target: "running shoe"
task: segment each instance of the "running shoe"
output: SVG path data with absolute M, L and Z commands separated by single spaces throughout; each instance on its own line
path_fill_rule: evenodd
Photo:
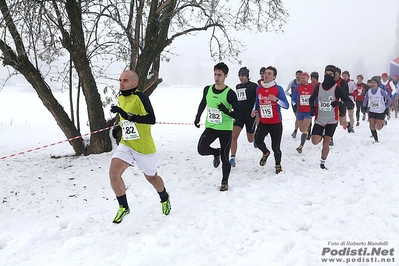
M 220 148 L 216 149 L 218 150 L 218 155 L 216 156 L 214 156 L 213 165 L 216 169 L 220 164 Z
M 121 223 L 124 217 L 125 216 L 129 214 L 130 212 L 129 208 L 125 208 L 121 205 L 120 205 L 117 213 L 113 221 L 113 223 L 119 224 L 120 223 Z
M 291 135 L 292 138 L 296 138 L 297 134 L 297 130 L 294 130 L 292 134 Z
M 356 126 L 359 126 L 360 125 L 359 121 L 357 121 Z
M 387 120 L 384 120 L 384 124 L 386 127 L 387 124 Z
M 236 166 L 235 159 L 236 158 L 232 157 L 229 162 L 231 163 L 229 164 L 233 167 L 235 167 Z
M 324 164 L 320 164 L 320 168 L 326 170 L 327 170 L 327 169 Z
M 254 140 L 253 144 L 254 148 L 257 148 L 256 142 Z
M 362 120 L 363 121 L 365 121 L 366 117 L 365 113 L 364 115 L 363 113 Z
M 280 174 L 278 173 L 282 172 L 282 168 L 281 165 L 276 165 L 275 168 L 276 174 Z
M 302 153 L 302 146 L 300 146 L 296 148 L 296 150 L 298 153 Z
M 308 140 L 312 139 L 311 138 L 311 134 L 309 132 L 306 138 Z
M 333 139 L 331 139 L 329 145 L 330 146 L 334 146 L 334 142 Z
M 259 164 L 261 165 L 259 166 L 264 166 L 266 163 L 268 156 L 269 158 L 270 152 L 271 151 L 267 151 L 267 152 L 265 155 L 264 153 L 261 159 Z
M 222 181 L 220 189 L 220 191 L 227 191 L 229 187 L 228 184 L 228 182 L 226 181 Z
M 170 215 L 169 214 L 171 210 L 171 207 L 169 193 L 168 195 L 168 199 L 166 201 L 162 202 L 161 201 L 162 209 L 162 213 L 166 215 Z

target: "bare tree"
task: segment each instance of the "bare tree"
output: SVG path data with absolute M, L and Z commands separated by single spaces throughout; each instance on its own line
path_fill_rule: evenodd
M 233 31 L 248 29 L 256 32 L 281 30 L 288 15 L 280 0 L 242 0 L 238 1 L 198 0 L 100 0 L 96 1 L 84 0 L 9 0 L 0 0 L 1 17 L 0 18 L 0 47 L 3 64 L 14 69 L 25 77 L 35 90 L 43 103 L 52 114 L 60 127 L 68 138 L 79 136 L 79 131 L 52 94 L 48 81 L 55 77 L 62 81 L 65 88 L 81 85 L 87 106 L 89 126 L 92 131 L 103 128 L 106 124 L 100 96 L 95 78 L 107 76 L 111 67 L 116 64 L 125 64 L 127 68 L 138 72 L 140 83 L 139 88 L 150 95 L 162 81 L 159 74 L 161 62 L 168 59 L 169 47 L 176 38 L 195 34 L 201 31 L 210 31 L 209 48 L 210 54 L 216 61 L 227 60 L 232 61 L 236 60 L 244 44 L 234 36 Z M 91 135 L 90 144 L 86 145 L 81 139 L 70 142 L 77 154 L 98 153 L 112 149 L 107 132 Z M 72 80 L 69 70 L 69 57 L 73 65 L 77 77 Z M 97 62 L 105 62 L 102 66 L 98 66 Z

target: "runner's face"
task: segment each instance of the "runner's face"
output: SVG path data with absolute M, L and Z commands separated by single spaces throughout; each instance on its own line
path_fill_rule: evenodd
M 343 74 L 342 77 L 344 80 L 348 80 L 349 78 L 350 77 L 346 74 Z
M 329 75 L 330 76 L 335 77 L 335 76 L 334 72 L 330 71 L 326 71 L 325 74 L 325 75 Z
M 120 76 L 119 81 L 120 90 L 128 90 L 137 87 L 137 82 L 135 81 L 133 81 L 133 77 L 132 77 L 131 73 L 127 72 L 123 72 Z
M 308 84 L 308 77 L 306 76 L 301 76 L 300 79 L 301 84 L 305 84 L 304 85 Z
M 260 75 L 262 82 L 264 79 L 264 72 L 261 72 Z
M 273 71 L 269 69 L 268 68 L 265 72 L 264 77 L 264 82 L 267 83 L 273 81 L 275 78 Z
M 361 77 L 357 77 L 357 81 L 359 84 L 363 82 L 363 79 Z
M 340 74 L 337 72 L 335 72 L 335 79 L 337 82 L 340 78 Z
M 241 83 L 245 83 L 248 82 L 248 77 L 247 76 L 239 75 L 239 79 Z
M 218 85 L 224 84 L 224 82 L 227 76 L 227 74 L 224 74 L 222 70 L 217 69 L 215 70 L 214 71 L 214 76 L 215 84 Z
M 399 76 L 395 75 L 393 78 L 393 79 L 396 83 L 399 79 Z
M 300 81 L 300 77 L 301 73 L 296 73 L 296 80 L 299 81 Z
M 382 79 L 384 82 L 388 80 L 388 77 L 386 76 L 382 76 Z
M 376 81 L 372 80 L 371 83 L 371 88 L 375 89 L 376 87 L 377 89 L 378 85 Z

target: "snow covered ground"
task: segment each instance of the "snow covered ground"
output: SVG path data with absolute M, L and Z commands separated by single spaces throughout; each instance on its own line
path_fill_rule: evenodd
M 112 153 L 75 157 L 68 142 L 0 160 L 0 265 L 327 265 L 320 262 L 322 247 L 329 240 L 371 241 L 384 240 L 395 241 L 399 239 L 399 184 L 398 180 L 399 162 L 399 119 L 392 118 L 379 134 L 381 144 L 372 144 L 367 123 L 362 121 L 355 134 L 349 134 L 340 127 L 336 130 L 335 143 L 326 162 L 329 171 L 319 169 L 321 147 L 306 143 L 302 155 L 295 152 L 300 140 L 290 137 L 294 124 L 292 110 L 283 110 L 284 128 L 282 144 L 283 157 L 282 162 L 283 172 L 278 175 L 274 174 L 274 159 L 272 155 L 264 167 L 258 165 L 262 153 L 248 143 L 244 134 L 240 135 L 236 167 L 231 171 L 229 192 L 220 192 L 221 168 L 213 169 L 211 157 L 202 157 L 196 152 L 197 141 L 204 128 L 199 129 L 183 123 L 192 123 L 201 97 L 202 88 L 158 88 L 151 97 L 158 122 L 173 122 L 177 124 L 157 124 L 152 127 L 159 157 L 159 171 L 171 196 L 172 212 L 168 217 L 162 214 L 158 195 L 136 168 L 128 169 L 124 175 L 131 212 L 120 225 L 111 223 L 118 206 L 109 183 L 108 169 Z M 58 142 L 65 138 L 52 117 L 43 106 L 34 92 L 24 91 L 16 92 L 10 87 L 0 92 L 0 157 Z M 67 108 L 67 94 L 56 93 L 63 103 Z M 271 139 L 265 138 L 269 147 Z

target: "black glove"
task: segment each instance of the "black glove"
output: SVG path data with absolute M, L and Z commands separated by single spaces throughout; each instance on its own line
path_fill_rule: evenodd
M 113 138 L 117 139 L 121 137 L 120 136 L 122 130 L 121 126 L 117 126 L 112 130 L 112 134 Z
M 316 112 L 316 107 L 312 105 L 311 107 L 310 105 L 310 116 L 315 116 Z
M 338 101 L 334 101 L 330 103 L 332 104 L 331 105 L 332 107 L 341 106 L 342 102 Z
M 226 106 L 222 103 L 221 103 L 219 104 L 218 105 L 218 109 L 224 113 L 227 114 L 229 114 L 229 111 Z
M 119 113 L 123 119 L 124 118 L 126 120 L 130 120 L 127 118 L 129 118 L 127 113 L 121 108 L 117 106 L 112 106 L 110 110 L 113 113 Z
M 197 116 L 194 122 L 194 124 L 198 129 L 200 127 L 200 123 L 199 125 L 200 121 L 200 118 L 198 117 Z

